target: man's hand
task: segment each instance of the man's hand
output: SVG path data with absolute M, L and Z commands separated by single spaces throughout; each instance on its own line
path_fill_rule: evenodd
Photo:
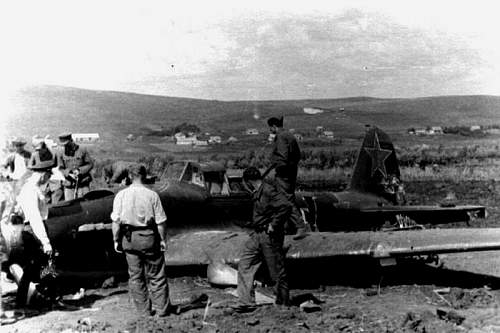
M 166 241 L 162 240 L 160 243 L 160 248 L 161 252 L 165 252 L 167 250 L 167 246 Z
M 274 229 L 272 225 L 273 224 L 268 224 L 268 225 L 266 233 L 269 234 L 273 234 L 275 230 Z
M 44 244 L 43 245 L 43 251 L 46 255 L 50 257 L 51 256 L 53 251 L 52 247 L 50 243 L 46 243 Z
M 72 169 L 74 170 L 70 171 L 69 176 L 70 177 L 75 180 L 77 180 L 79 176 L 80 172 L 78 169 Z
M 115 241 L 114 244 L 114 250 L 118 253 L 123 253 L 123 249 L 121 247 L 120 243 L 117 241 Z

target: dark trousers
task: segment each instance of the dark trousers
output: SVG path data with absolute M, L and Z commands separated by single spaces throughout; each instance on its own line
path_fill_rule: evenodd
M 255 302 L 254 279 L 256 273 L 262 262 L 265 261 L 269 271 L 271 278 L 275 284 L 276 304 L 283 304 L 288 305 L 289 301 L 289 290 L 287 277 L 285 267 L 285 257 L 283 247 L 284 234 L 271 236 L 264 232 L 251 232 L 250 237 L 244 244 L 238 266 L 238 295 L 242 303 L 250 304 Z
M 276 174 L 275 179 L 276 181 L 288 200 L 292 205 L 292 210 L 288 221 L 286 222 L 291 225 L 287 225 L 287 229 L 295 229 L 295 231 L 302 229 L 306 231 L 307 227 L 297 206 L 295 198 L 296 177 L 283 177 Z
M 129 282 L 129 289 L 137 309 L 141 315 L 152 315 L 152 306 L 160 316 L 168 314 L 170 304 L 168 283 L 166 275 L 165 261 L 163 253 L 156 255 L 145 255 L 138 252 L 130 252 L 126 251 L 126 259 L 128 264 Z M 149 298 L 147 285 L 148 281 L 151 294 Z

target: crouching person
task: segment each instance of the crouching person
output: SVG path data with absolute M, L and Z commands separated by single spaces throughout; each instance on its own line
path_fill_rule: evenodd
M 285 266 L 285 255 L 283 247 L 284 239 L 284 228 L 292 210 L 291 204 L 274 180 L 263 179 L 259 170 L 253 167 L 244 170 L 243 178 L 253 196 L 253 219 L 249 226 L 251 230 L 248 239 L 243 247 L 238 267 L 238 294 L 242 307 L 247 307 L 255 304 L 254 277 L 263 260 L 266 264 L 271 278 L 275 284 L 276 305 L 289 305 L 289 290 Z
M 117 252 L 125 252 L 126 259 L 128 264 L 129 282 L 129 289 L 137 309 L 141 315 L 146 316 L 154 315 L 165 316 L 172 312 L 173 308 L 170 303 L 164 256 L 166 248 L 166 232 L 165 223 L 167 219 L 158 194 L 144 186 L 143 181 L 147 171 L 143 165 L 136 164 L 129 167 L 129 173 L 132 182 L 130 186 L 117 193 L 113 203 L 113 210 L 111 215 L 114 246 Z M 148 295 L 147 281 L 149 285 L 150 294 Z
M 20 213 L 24 218 L 25 222 L 23 240 L 23 255 L 21 261 L 23 272 L 19 282 L 17 300 L 17 304 L 19 307 L 27 305 L 29 302 L 28 290 L 32 281 L 38 279 L 40 271 L 41 265 L 47 262 L 47 258 L 51 256 L 53 250 L 45 227 L 44 222 L 48 217 L 48 205 L 44 193 L 44 189 L 52 174 L 52 169 L 55 165 L 53 156 L 51 152 L 35 160 L 30 168 L 33 172 L 26 181 L 22 187 L 17 198 L 17 204 L 20 209 Z M 39 250 L 42 249 L 43 253 Z

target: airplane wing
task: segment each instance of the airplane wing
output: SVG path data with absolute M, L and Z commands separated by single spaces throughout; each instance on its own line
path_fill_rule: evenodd
M 352 256 L 358 256 L 371 257 L 379 259 L 421 255 L 461 252 L 500 250 L 500 228 L 463 228 L 461 229 L 435 229 L 386 232 L 349 232 L 345 233 L 319 232 L 310 233 L 307 237 L 301 240 L 293 240 L 290 235 L 286 237 L 285 244 L 290 247 L 286 254 L 288 259 L 330 258 Z M 248 235 L 244 232 L 218 231 L 202 231 L 183 234 L 170 239 L 166 255 L 167 265 L 202 265 L 217 261 L 228 263 L 237 263 L 239 259 L 239 252 Z
M 413 206 L 409 205 L 407 206 L 385 206 L 361 209 L 360 211 L 365 214 L 373 214 L 380 218 L 384 215 L 390 217 L 396 214 L 402 214 L 420 222 L 432 224 L 439 224 L 443 221 L 468 221 L 471 217 L 480 218 L 486 218 L 486 210 L 484 206 L 469 205 L 451 206 L 436 206 L 426 205 L 428 206 L 418 205 Z

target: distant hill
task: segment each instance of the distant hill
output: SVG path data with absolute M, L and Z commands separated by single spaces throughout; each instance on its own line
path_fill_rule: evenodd
M 104 138 L 123 138 L 129 133 L 140 135 L 144 128 L 167 128 L 186 122 L 195 124 L 205 132 L 218 133 L 224 135 L 241 135 L 246 128 L 256 128 L 267 131 L 266 120 L 271 115 L 284 115 L 286 127 L 304 131 L 312 131 L 317 126 L 323 126 L 336 132 L 338 136 L 357 137 L 363 132 L 365 124 L 377 125 L 391 132 L 403 131 L 410 127 L 467 125 L 484 124 L 500 124 L 500 96 L 449 96 L 406 99 L 385 99 L 366 97 L 358 97 L 335 99 L 265 101 L 222 101 L 158 96 L 121 92 L 99 91 L 53 86 L 36 86 L 17 91 L 12 103 L 15 113 L 7 122 L 8 134 L 28 137 L 35 134 L 47 134 L 56 135 L 62 131 L 83 132 L 98 132 Z M 303 107 L 312 107 L 324 109 L 324 113 L 313 115 L 303 113 Z

